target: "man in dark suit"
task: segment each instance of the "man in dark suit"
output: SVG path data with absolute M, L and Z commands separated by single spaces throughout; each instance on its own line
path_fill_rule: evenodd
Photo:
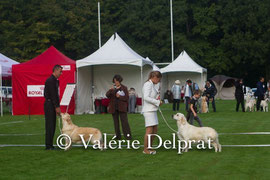
M 260 107 L 261 100 L 262 100 L 264 99 L 265 89 L 263 86 L 264 81 L 264 77 L 260 77 L 260 80 L 257 84 L 257 90 L 255 94 L 258 98 L 257 101 L 257 111 L 259 111 Z M 263 110 L 261 107 L 261 111 Z
M 207 103 L 209 108 L 209 102 L 211 99 L 212 103 L 213 111 L 216 112 L 215 100 L 215 96 L 217 91 L 215 87 L 212 85 L 211 85 L 209 81 L 207 81 L 205 87 L 204 95 L 206 95 L 207 99 Z
M 236 89 L 235 90 L 235 97 L 237 101 L 236 110 L 237 113 L 239 109 L 239 105 L 241 104 L 242 110 L 242 112 L 245 112 L 244 104 L 244 100 L 245 88 L 243 84 L 243 79 L 240 79 L 236 81 L 235 84 Z
M 45 100 L 44 104 L 45 124 L 45 128 L 46 132 L 45 139 L 46 150 L 52 150 L 54 149 L 53 144 L 53 140 L 55 131 L 56 123 L 56 115 L 60 115 L 61 113 L 59 99 L 59 92 L 58 94 L 59 83 L 58 79 L 62 73 L 62 67 L 59 65 L 55 65 L 53 69 L 53 72 L 51 76 L 46 80 L 45 85 L 44 94 Z
M 131 135 L 130 126 L 129 126 L 127 113 L 128 107 L 129 94 L 128 93 L 127 87 L 121 84 L 121 83 L 123 79 L 120 75 L 116 75 L 113 77 L 113 81 L 114 85 L 110 88 L 106 94 L 106 95 L 110 100 L 109 106 L 108 108 L 108 112 L 112 114 L 114 122 L 115 131 L 116 137 L 116 139 L 120 140 L 121 138 L 120 125 L 119 120 L 119 116 L 120 116 L 122 127 L 123 132 L 126 139 L 130 140 L 132 138 Z

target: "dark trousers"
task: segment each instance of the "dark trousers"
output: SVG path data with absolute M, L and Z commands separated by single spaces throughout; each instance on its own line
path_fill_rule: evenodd
M 241 104 L 242 110 L 242 112 L 245 112 L 244 103 L 244 96 L 236 96 L 237 103 L 236 106 L 236 110 L 238 113 L 239 108 L 240 103 Z
M 263 99 L 264 101 L 264 96 L 262 95 L 263 96 L 258 96 L 257 102 L 256 107 L 257 105 L 257 111 L 259 111 L 260 109 L 260 104 Z M 261 111 L 263 111 L 263 108 L 261 107 Z
M 55 132 L 56 122 L 56 113 L 55 108 L 52 102 L 46 100 L 44 104 L 45 122 L 45 142 L 46 148 L 50 148 L 53 147 L 53 140 Z
M 190 122 L 191 125 L 193 125 L 193 119 L 194 119 L 199 123 L 200 127 L 203 127 L 203 125 L 199 117 L 198 118 L 198 114 L 195 118 L 192 112 L 190 111 L 189 110 L 186 117 L 188 122 Z
M 173 111 L 177 110 L 178 111 L 179 111 L 179 107 L 180 99 L 173 99 Z M 177 109 L 176 107 L 177 105 Z
M 115 113 L 112 114 L 114 122 L 115 133 L 116 135 L 116 139 L 121 139 L 120 125 L 119 118 L 120 117 L 121 122 L 122 126 L 122 130 L 124 135 L 127 140 L 131 140 L 132 138 L 130 128 L 128 121 L 127 113 L 125 112 L 120 112 L 116 110 Z
M 214 112 L 216 112 L 215 100 L 214 97 L 213 98 L 207 98 L 207 103 L 209 108 L 209 103 L 210 99 L 212 99 L 212 107 Z
M 189 107 L 190 98 L 189 97 L 185 97 L 185 98 L 186 111 L 188 111 Z

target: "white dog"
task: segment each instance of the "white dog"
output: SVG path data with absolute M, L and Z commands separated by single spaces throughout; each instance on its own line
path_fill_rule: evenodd
M 100 145 L 100 149 L 103 150 L 104 145 L 103 144 L 103 139 L 101 131 L 99 129 L 88 127 L 79 127 L 72 123 L 72 121 L 70 115 L 67 113 L 61 113 L 62 123 L 63 124 L 62 131 L 63 134 L 67 134 L 71 139 L 72 143 L 82 144 L 82 140 L 80 136 L 79 136 L 80 134 L 83 135 L 83 138 L 86 144 L 89 140 L 89 138 L 91 138 L 90 141 L 92 144 L 97 144 L 99 141 Z M 70 143 L 68 141 L 68 140 L 66 140 L 66 144 Z M 71 146 L 67 149 L 65 150 L 68 150 Z M 93 137 L 90 137 L 91 136 Z
M 194 140 L 197 142 L 200 141 L 204 141 L 206 144 L 210 138 L 211 141 L 211 144 L 214 146 L 215 150 L 215 152 L 221 152 L 221 146 L 219 143 L 218 134 L 213 128 L 209 127 L 196 127 L 188 123 L 185 117 L 182 113 L 178 113 L 172 116 L 177 121 L 178 131 L 178 136 L 179 140 L 185 140 L 186 142 Z M 185 149 L 183 149 L 187 152 L 188 151 L 188 147 Z
M 256 111 L 255 104 L 256 106 L 256 99 L 252 98 L 248 101 L 246 101 L 245 106 L 245 110 L 247 113 L 248 108 L 250 112 L 252 112 Z
M 269 100 L 267 97 L 266 99 L 261 101 L 260 106 L 261 107 L 262 107 L 264 112 L 268 112 L 268 106 Z

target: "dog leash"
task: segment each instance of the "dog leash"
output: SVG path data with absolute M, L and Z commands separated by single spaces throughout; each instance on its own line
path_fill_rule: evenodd
M 170 129 L 178 134 L 178 131 L 174 130 L 167 122 L 164 116 L 163 115 L 163 114 L 160 108 L 158 108 L 161 115 L 164 121 L 168 127 Z
M 59 129 L 61 134 L 62 134 L 61 127 L 61 115 L 58 119 L 59 125 Z

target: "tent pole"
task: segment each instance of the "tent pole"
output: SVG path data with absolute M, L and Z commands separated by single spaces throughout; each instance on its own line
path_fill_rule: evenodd
M 202 70 L 201 77 L 201 85 L 203 89 L 203 72 Z
M 3 115 L 3 94 L 2 81 L 2 64 L 0 67 L 0 71 L 1 85 L 1 118 Z
M 93 83 L 94 79 L 94 76 L 93 78 L 94 74 L 94 68 L 92 64 L 91 69 L 91 92 L 92 106 L 92 111 L 95 112 L 95 106 L 94 91 L 94 81 Z
M 143 84 L 143 63 L 141 66 L 141 90 L 142 92 Z M 143 101 L 144 103 L 143 98 L 143 92 L 141 93 L 142 95 L 142 107 L 143 105 Z
M 73 75 L 76 75 L 76 89 L 74 97 L 75 99 L 75 112 L 74 112 L 75 114 L 78 104 L 78 96 L 77 98 L 78 94 L 78 66 L 76 69 L 76 73 Z

